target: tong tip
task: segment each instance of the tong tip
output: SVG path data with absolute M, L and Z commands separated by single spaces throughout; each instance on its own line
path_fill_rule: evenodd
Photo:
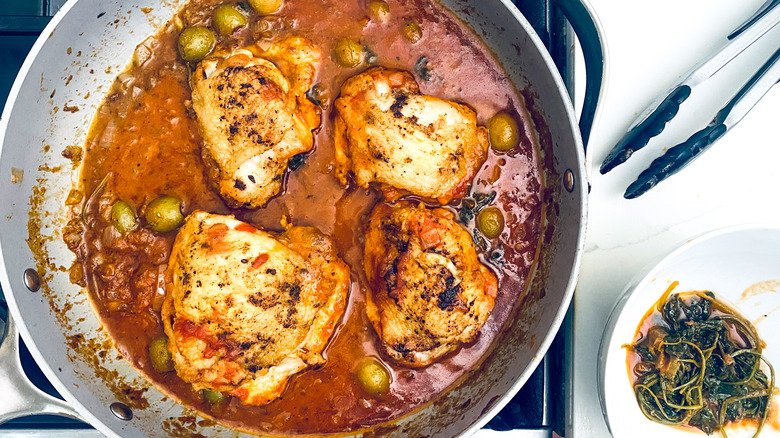
M 658 181 L 647 180 L 643 181 L 637 180 L 632 183 L 626 190 L 624 194 L 624 199 L 633 199 L 638 197 L 642 195 L 655 186 Z
M 610 153 L 605 159 L 602 163 L 600 167 L 600 173 L 604 175 L 619 165 L 627 161 L 633 153 L 633 149 L 625 149 L 615 148 Z

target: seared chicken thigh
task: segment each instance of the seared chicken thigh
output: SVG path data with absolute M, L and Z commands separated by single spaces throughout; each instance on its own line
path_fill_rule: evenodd
M 443 209 L 431 209 L 402 202 L 394 206 L 379 203 L 370 215 L 365 234 L 364 267 L 369 286 L 366 303 L 367 313 L 388 355 L 401 364 L 414 367 L 426 366 L 464 343 L 473 341 L 491 313 L 497 292 L 497 278 L 478 260 L 471 235 L 455 221 L 452 213 Z
M 335 102 L 336 114 L 335 127 L 336 173 L 341 182 L 346 185 L 348 171 L 352 171 L 359 186 L 366 187 L 372 182 L 378 182 L 388 201 L 410 193 L 445 204 L 451 200 L 465 195 L 476 172 L 485 160 L 489 145 L 487 129 L 477 125 L 475 112 L 464 105 L 421 94 L 413 77 L 407 72 L 385 69 L 377 67 L 351 78 L 342 85 L 340 97 Z
M 165 331 L 177 374 L 196 389 L 207 389 L 229 393 L 249 405 L 265 404 L 280 396 L 289 377 L 307 367 L 324 363 L 322 352 L 345 308 L 349 285 L 349 268 L 338 256 L 330 239 L 312 227 L 291 227 L 277 237 L 231 217 L 197 211 L 188 216 L 175 241 L 168 268 L 173 282 L 168 285 L 162 313 Z
M 192 106 L 197 118 L 203 142 L 202 153 L 210 181 L 230 207 L 256 208 L 263 206 L 280 191 L 288 160 L 297 154 L 308 151 L 313 147 L 313 136 L 311 131 L 320 124 L 319 110 L 304 95 L 312 85 L 320 55 L 310 40 L 299 37 L 290 37 L 274 44 L 264 51 L 252 46 L 260 54 L 258 58 L 248 49 L 238 49 L 226 55 L 207 58 L 199 63 L 191 78 Z

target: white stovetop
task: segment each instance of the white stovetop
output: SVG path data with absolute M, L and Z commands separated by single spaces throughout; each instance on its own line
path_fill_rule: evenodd
M 780 223 L 780 86 L 774 88 L 741 123 L 686 169 L 639 198 L 629 201 L 622 198 L 624 189 L 663 149 L 683 141 L 693 132 L 704 126 L 742 83 L 780 43 L 780 26 L 767 34 L 761 44 L 745 53 L 692 96 L 666 131 L 624 164 L 606 175 L 599 174 L 598 167 L 609 150 L 645 106 L 666 90 L 699 59 L 719 45 L 723 37 L 753 13 L 765 0 L 589 0 L 604 28 L 610 67 L 601 105 L 601 116 L 591 138 L 588 154 L 591 177 L 586 248 L 574 301 L 574 346 L 572 354 L 572 377 L 566 433 L 566 438 L 600 438 L 609 436 L 600 408 L 596 383 L 597 353 L 605 322 L 614 302 L 628 282 L 651 263 L 692 237 L 713 229 L 744 223 Z M 513 432 L 480 431 L 479 437 L 515 437 Z M 578 68 L 577 89 L 580 102 L 583 87 L 582 69 Z M 98 436 L 96 431 L 80 432 L 72 431 L 62 436 Z
M 599 343 L 608 314 L 627 283 L 650 264 L 692 237 L 713 229 L 745 223 L 780 224 L 780 86 L 774 88 L 744 120 L 691 165 L 639 198 L 625 201 L 622 196 L 627 185 L 663 150 L 687 139 L 690 134 L 706 125 L 716 112 L 780 44 L 780 26 L 772 30 L 757 45 L 744 53 L 683 104 L 680 113 L 664 132 L 624 164 L 603 176 L 597 171 L 600 163 L 636 117 L 648 104 L 671 87 L 681 75 L 720 44 L 723 38 L 752 14 L 765 0 L 589 0 L 603 25 L 608 52 L 609 67 L 600 120 L 594 129 L 588 152 L 592 189 L 589 196 L 587 239 L 581 272 L 575 295 L 573 366 L 570 407 L 566 436 L 570 438 L 600 438 L 609 436 L 599 405 L 596 375 Z M 584 85 L 579 68 L 577 82 L 580 93 Z

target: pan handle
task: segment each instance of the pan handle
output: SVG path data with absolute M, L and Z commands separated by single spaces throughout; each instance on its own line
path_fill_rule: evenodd
M 45 414 L 62 416 L 84 421 L 76 411 L 65 402 L 49 395 L 36 387 L 27 377 L 22 368 L 20 356 L 19 333 L 9 311 L 5 323 L 5 330 L 0 347 L 0 387 L 4 391 L 0 401 L 0 424 L 15 418 L 31 415 Z
M 602 93 L 606 78 L 607 67 L 606 56 L 607 51 L 601 25 L 588 0 L 552 0 L 552 4 L 560 10 L 569 22 L 578 38 L 581 46 L 585 63 L 586 76 L 585 95 L 582 111 L 580 115 L 579 126 L 583 142 L 583 146 L 586 150 L 592 129 L 600 112 L 599 103 L 599 98 Z

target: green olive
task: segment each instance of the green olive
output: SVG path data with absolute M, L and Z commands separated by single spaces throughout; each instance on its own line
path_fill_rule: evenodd
M 497 237 L 500 235 L 504 227 L 504 220 L 502 212 L 499 208 L 491 206 L 483 209 L 479 212 L 476 218 L 476 225 L 478 230 L 485 236 L 490 239 Z
M 237 9 L 235 7 L 228 5 L 223 5 L 216 9 L 213 18 L 213 25 L 220 34 L 229 35 L 233 33 L 238 28 L 246 25 L 247 23 L 246 17 Z
M 384 1 L 371 1 L 368 5 L 368 9 L 370 17 L 374 20 L 380 22 L 385 22 L 388 17 L 390 12 L 389 5 Z
M 198 61 L 208 56 L 215 47 L 216 41 L 214 34 L 209 28 L 202 26 L 195 26 L 183 30 L 179 37 L 178 44 L 179 52 L 183 59 L 187 61 Z
M 500 112 L 491 118 L 488 123 L 488 127 L 490 142 L 493 148 L 499 151 L 510 151 L 518 145 L 519 141 L 519 130 L 518 125 L 514 118 L 505 112 Z
M 380 394 L 386 392 L 389 388 L 391 381 L 391 377 L 389 371 L 384 367 L 380 361 L 373 357 L 369 357 L 361 361 L 356 370 L 356 375 L 359 383 L 364 390 L 372 394 Z
M 278 11 L 282 6 L 284 0 L 249 0 L 249 3 L 254 10 L 263 15 L 271 14 Z
M 361 64 L 363 56 L 363 47 L 356 41 L 349 38 L 341 38 L 336 43 L 334 50 L 334 54 L 336 62 L 341 65 L 348 68 L 356 67 Z
M 167 347 L 168 338 L 163 337 L 157 338 L 152 341 L 148 348 L 152 366 L 157 372 L 163 373 L 173 371 L 174 367 L 172 356 Z
M 419 24 L 413 21 L 409 21 L 403 26 L 402 31 L 403 36 L 410 42 L 414 44 L 418 42 L 422 37 L 422 30 Z
M 213 405 L 219 404 L 225 401 L 227 397 L 221 392 L 217 391 L 208 390 L 204 389 L 202 392 L 204 399 L 209 403 Z
M 146 221 L 153 230 L 159 232 L 165 232 L 170 231 L 178 227 L 183 221 L 183 216 L 181 212 L 181 200 L 172 196 L 164 196 L 154 200 L 146 207 L 145 216 Z
M 127 202 L 123 200 L 118 200 L 113 205 L 111 209 L 111 220 L 114 226 L 121 234 L 125 234 L 133 230 L 136 226 L 138 221 L 135 209 Z

